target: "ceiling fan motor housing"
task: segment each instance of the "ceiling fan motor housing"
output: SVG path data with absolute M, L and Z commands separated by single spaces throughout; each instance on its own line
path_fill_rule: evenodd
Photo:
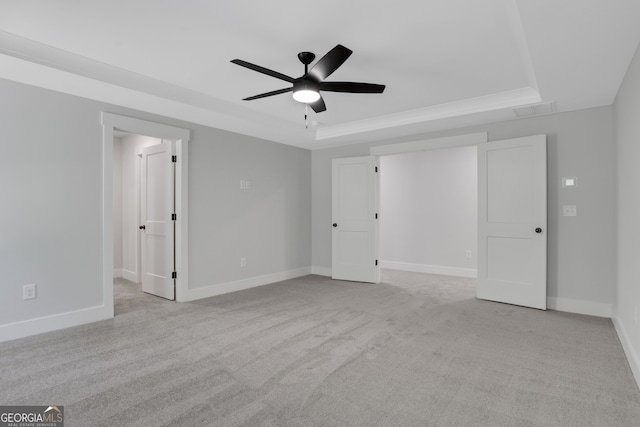
M 297 92 L 301 90 L 307 90 L 317 92 L 319 92 L 319 82 L 316 81 L 308 76 L 304 76 L 299 78 L 294 81 L 293 86 L 293 92 Z

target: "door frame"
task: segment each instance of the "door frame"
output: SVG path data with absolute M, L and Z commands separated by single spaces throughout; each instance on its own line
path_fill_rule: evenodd
M 190 138 L 190 130 L 158 123 L 110 113 L 101 112 L 101 121 L 103 128 L 103 171 L 102 194 L 103 207 L 102 226 L 103 254 L 103 303 L 112 318 L 114 313 L 113 288 L 113 146 L 113 132 L 117 130 L 164 139 L 175 141 L 176 157 L 175 193 L 176 211 L 177 217 L 175 231 L 175 252 L 177 277 L 176 282 L 176 301 L 185 301 L 188 288 L 188 145 Z

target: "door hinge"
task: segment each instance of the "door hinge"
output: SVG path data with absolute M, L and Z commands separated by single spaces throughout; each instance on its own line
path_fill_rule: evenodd
M 174 163 L 178 162 L 177 161 L 177 155 L 172 155 L 171 160 Z
M 177 215 L 176 213 L 172 213 L 171 215 L 171 219 L 172 221 L 176 221 L 177 219 Z
M 172 272 L 171 278 L 173 279 L 177 279 L 177 272 L 173 271 L 175 272 Z
M 375 264 L 377 267 L 378 263 L 378 260 L 375 260 Z

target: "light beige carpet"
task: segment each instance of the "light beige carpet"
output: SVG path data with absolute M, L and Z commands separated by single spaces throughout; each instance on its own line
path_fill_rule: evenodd
M 174 303 L 141 293 L 138 286 L 124 282 L 116 285 L 116 319 L 0 344 L 0 404 L 64 404 L 67 426 L 613 426 L 640 426 L 640 395 L 610 319 L 542 311 L 476 300 L 474 280 L 385 270 L 381 285 L 335 281 L 319 276 L 310 276 L 191 303 Z

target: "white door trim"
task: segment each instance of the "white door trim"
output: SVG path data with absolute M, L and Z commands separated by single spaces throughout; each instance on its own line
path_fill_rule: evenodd
M 379 156 L 408 153 L 412 152 L 468 146 L 474 146 L 488 141 L 488 132 L 478 132 L 480 133 L 467 134 L 424 140 L 412 141 L 403 143 L 375 146 L 370 148 L 370 155 Z
M 109 113 L 103 112 L 101 118 L 103 129 L 103 216 L 102 220 L 103 240 L 103 304 L 113 318 L 113 145 L 113 129 L 164 139 L 175 140 L 177 157 L 176 170 L 176 214 L 177 214 L 175 243 L 176 247 L 176 269 L 178 273 L 176 281 L 176 301 L 185 301 L 188 288 L 188 145 L 191 136 L 189 130 L 162 124 Z

